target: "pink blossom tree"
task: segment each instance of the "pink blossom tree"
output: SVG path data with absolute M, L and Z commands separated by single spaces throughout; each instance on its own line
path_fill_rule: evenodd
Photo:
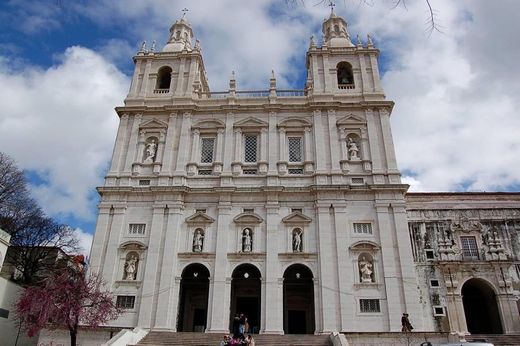
M 79 326 L 90 328 L 94 328 L 116 318 L 121 311 L 116 306 L 112 294 L 103 288 L 103 282 L 99 276 L 95 275 L 86 276 L 81 270 L 66 268 L 52 274 L 39 286 L 30 287 L 26 288 L 19 298 L 16 305 L 16 311 L 22 327 L 26 329 L 29 336 L 34 336 L 42 329 L 54 329 L 65 328 L 69 330 L 71 346 L 75 346 Z

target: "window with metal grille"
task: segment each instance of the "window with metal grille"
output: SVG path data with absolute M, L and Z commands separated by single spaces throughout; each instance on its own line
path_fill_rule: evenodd
M 372 234 L 372 227 L 371 223 L 353 223 L 354 233 L 361 234 Z
M 146 179 L 144 180 L 139 180 L 139 185 L 142 186 L 149 186 L 151 181 Z
M 299 168 L 289 168 L 288 171 L 289 174 L 304 174 L 303 169 Z
M 116 305 L 118 308 L 127 309 L 133 309 L 135 304 L 135 296 L 117 296 Z
M 369 313 L 380 312 L 380 303 L 379 299 L 360 299 L 360 312 Z
M 129 224 L 129 234 L 133 234 L 144 235 L 145 233 L 146 228 L 146 224 L 139 224 L 135 223 L 137 224 Z
M 475 236 L 461 236 L 460 238 L 462 247 L 463 257 L 466 259 L 479 259 L 479 254 L 477 245 L 476 238 Z
M 201 163 L 212 163 L 213 161 L 214 156 L 215 138 L 207 137 L 201 139 Z
M 258 135 L 245 135 L 244 138 L 244 161 L 247 162 L 257 162 Z
M 255 169 L 244 169 L 243 172 L 244 175 L 255 175 L 257 174 L 257 170 Z
M 352 184 L 364 184 L 364 178 L 352 178 Z
M 289 162 L 302 162 L 302 137 L 288 137 L 289 157 Z
M 212 174 L 212 170 L 210 169 L 199 169 L 198 171 L 198 175 L 210 175 Z

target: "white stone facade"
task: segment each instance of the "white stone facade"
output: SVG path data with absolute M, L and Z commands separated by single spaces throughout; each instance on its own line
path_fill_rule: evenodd
M 100 192 L 99 214 L 91 255 L 91 270 L 102 274 L 126 311 L 109 326 L 151 328 L 156 330 L 226 332 L 235 313 L 248 312 L 254 332 L 269 333 L 387 332 L 401 330 L 401 314 L 407 311 L 416 330 L 435 330 L 432 315 L 424 312 L 413 254 L 410 246 L 405 196 L 407 185 L 402 184 L 397 166 L 389 118 L 394 103 L 386 100 L 380 84 L 377 61 L 379 52 L 369 39 L 366 45 L 351 43 L 344 19 L 333 14 L 323 23 L 324 41 L 319 48 L 312 38 L 307 54 L 307 80 L 305 90 L 297 91 L 277 90 L 274 74 L 268 90 L 251 93 L 239 92 L 232 74 L 228 92 L 210 92 L 198 41 L 192 46 L 193 32 L 184 17 L 172 26 L 170 40 L 161 53 L 142 48 L 134 58 L 136 67 L 125 105 L 116 109 L 120 120 L 111 166 Z

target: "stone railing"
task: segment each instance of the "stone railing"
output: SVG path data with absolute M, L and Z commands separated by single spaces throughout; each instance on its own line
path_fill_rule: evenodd
M 153 93 L 156 94 L 167 94 L 169 93 L 169 89 L 154 89 Z
M 340 84 L 339 83 L 338 88 L 343 90 L 346 89 L 355 89 L 355 85 L 353 84 Z
M 266 98 L 270 96 L 270 90 L 257 90 L 259 91 L 252 90 L 247 91 L 235 91 L 234 93 L 235 97 L 240 98 Z M 221 91 L 217 92 L 199 92 L 199 98 L 210 99 L 222 99 L 229 98 L 232 93 L 231 91 Z M 283 97 L 306 97 L 306 90 L 276 90 L 276 96 Z

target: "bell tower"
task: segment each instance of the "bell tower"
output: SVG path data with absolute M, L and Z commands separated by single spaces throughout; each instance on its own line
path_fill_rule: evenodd
M 322 27 L 322 47 L 317 46 L 312 36 L 307 54 L 307 79 L 306 88 L 309 94 L 314 96 L 325 95 L 333 95 L 337 97 L 362 97 L 365 101 L 374 100 L 384 100 L 385 96 L 381 87 L 377 58 L 380 51 L 375 48 L 369 34 L 365 45 L 358 34 L 356 44 L 353 43 L 349 34 L 347 21 L 336 15 L 332 9 L 329 18 L 324 20 Z

